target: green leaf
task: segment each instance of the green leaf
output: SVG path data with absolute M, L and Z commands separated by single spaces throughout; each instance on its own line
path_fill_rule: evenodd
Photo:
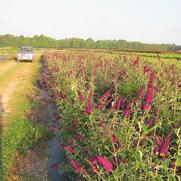
M 176 128 L 175 130 L 174 128 L 174 131 L 178 138 L 179 138 L 180 128 Z
M 177 165 L 177 167 L 181 167 L 181 154 L 178 154 L 177 159 L 176 167 Z
M 140 168 L 141 164 L 142 166 L 142 153 L 139 149 L 139 151 L 136 151 L 134 155 L 134 156 L 136 163 L 136 167 L 137 169 Z

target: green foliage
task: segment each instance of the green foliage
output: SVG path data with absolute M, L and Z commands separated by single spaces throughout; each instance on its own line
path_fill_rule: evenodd
M 143 60 L 133 56 L 127 57 L 103 53 L 78 52 L 72 51 L 58 52 L 47 52 L 44 56 L 46 71 L 47 75 L 43 79 L 46 83 L 49 91 L 52 95 L 57 106 L 57 112 L 61 116 L 60 123 L 60 130 L 58 134 L 64 141 L 64 147 L 68 160 L 73 160 L 77 162 L 78 166 L 71 167 L 70 164 L 60 165 L 61 170 L 64 168 L 73 179 L 71 180 L 81 179 L 90 181 L 97 180 L 104 181 L 108 180 L 113 181 L 124 180 L 122 181 L 163 180 L 175 180 L 179 177 L 180 153 L 179 147 L 180 147 L 179 139 L 180 133 L 178 114 L 173 106 L 177 107 L 177 101 L 179 97 L 179 84 L 181 77 L 179 73 L 180 69 L 176 60 L 173 64 L 156 60 L 152 58 L 148 61 Z M 106 170 L 102 163 L 94 163 L 97 155 L 102 156 L 108 160 L 113 166 L 111 173 Z M 114 106 L 116 102 L 121 99 L 122 101 L 118 108 Z M 103 98 L 107 92 L 109 90 L 109 97 Z M 80 91 L 84 98 L 82 102 L 80 98 Z M 149 105 L 149 108 L 144 108 L 144 104 Z M 140 87 L 144 88 L 142 93 L 140 93 Z M 150 91 L 153 91 L 153 95 L 150 95 Z M 97 107 L 100 103 L 102 107 Z M 88 106 L 91 111 L 87 111 Z
M 125 40 L 98 40 L 96 41 L 90 38 L 86 39 L 86 40 L 78 38 L 73 38 L 58 40 L 53 39 L 53 38 L 42 35 L 31 37 L 17 36 L 15 36 L 7 34 L 8 35 L 1 35 L 0 38 L 0 47 L 19 47 L 24 45 L 25 47 L 26 45 L 33 46 L 39 48 L 84 48 L 105 49 L 112 49 L 133 50 L 137 50 L 144 51 L 142 50 L 153 51 L 167 51 L 180 50 L 180 47 L 175 45 L 176 44 L 147 44 L 139 42 L 128 42 Z
M 38 125 L 29 120 L 15 120 L 10 126 L 7 131 L 7 134 L 3 135 L 2 142 L 2 154 L 0 159 L 2 160 L 2 164 L 0 169 L 1 171 L 0 176 L 1 180 L 7 173 L 10 167 L 11 167 L 15 160 L 15 156 L 18 150 L 20 153 L 24 153 L 36 143 L 37 143 L 37 141 L 43 137 L 44 137 L 46 132 L 44 127 L 40 125 Z

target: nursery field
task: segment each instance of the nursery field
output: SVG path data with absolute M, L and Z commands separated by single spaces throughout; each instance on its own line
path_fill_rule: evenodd
M 112 181 L 163 180 L 176 181 L 180 179 L 181 165 L 180 137 L 181 113 L 181 69 L 180 54 L 167 53 L 167 54 L 129 52 L 108 50 L 54 49 L 37 49 L 34 63 L 22 62 L 15 62 L 14 58 L 17 52 L 16 48 L 0 48 L 0 55 L 8 55 L 8 60 L 0 61 L 0 181 L 52 180 L 50 176 L 54 171 L 60 175 L 65 174 L 70 179 L 55 179 L 64 181 L 68 180 L 73 181 Z M 50 147 L 55 147 L 61 152 L 61 156 L 66 155 L 63 160 L 48 158 L 52 156 L 46 152 L 49 137 L 56 138 L 59 142 Z M 50 101 L 55 106 L 55 112 L 48 113 Z M 31 149 L 31 155 L 27 155 Z M 46 122 L 52 119 L 51 123 Z
M 96 180 L 107 181 L 118 181 L 123 180 L 127 181 L 142 180 L 179 180 L 181 171 L 180 133 L 181 117 L 181 62 L 175 58 L 167 59 L 157 57 L 146 57 L 133 54 L 122 55 L 117 53 L 86 51 L 47 51 L 43 57 L 43 75 L 41 80 L 41 84 L 50 94 L 57 108 L 56 119 L 60 126 L 51 129 L 63 140 L 57 147 L 64 148 L 66 155 L 66 162 L 62 163 L 55 163 L 54 167 L 61 172 L 66 172 L 71 180 L 85 180 L 92 181 Z

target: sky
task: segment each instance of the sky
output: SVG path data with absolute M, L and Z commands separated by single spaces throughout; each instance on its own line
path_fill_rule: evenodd
M 129 41 L 139 41 L 147 43 L 173 43 L 181 45 L 181 0 L 0 0 L 0 35 L 7 34 L 30 36 L 42 34 L 59 39 L 74 37 L 77 37 L 86 39 L 90 37 L 96 40 L 101 39 L 123 39 Z

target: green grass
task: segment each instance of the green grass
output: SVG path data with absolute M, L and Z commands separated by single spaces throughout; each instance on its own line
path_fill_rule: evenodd
M 6 54 L 7 55 L 14 56 L 16 54 L 17 50 L 16 48 L 11 47 L 8 47 L 4 48 L 0 48 L 0 55 Z
M 46 132 L 44 127 L 42 125 L 38 125 L 38 126 L 30 120 L 20 118 L 15 120 L 14 121 L 10 126 L 7 132 L 8 133 L 3 136 L 2 149 L 2 165 L 0 176 L 0 180 L 1 180 L 5 179 L 8 174 L 9 169 L 12 167 L 15 160 L 15 157 L 18 150 L 21 153 L 25 153 L 30 148 L 40 139 L 46 135 L 45 132 Z
M 1 141 L 2 150 L 0 154 L 1 159 L 0 168 L 0 179 L 1 181 L 5 180 L 8 176 L 11 168 L 16 159 L 16 152 L 25 153 L 32 147 L 41 139 L 46 138 L 47 132 L 45 126 L 41 123 L 35 123 L 34 121 L 27 117 L 26 112 L 32 111 L 34 110 L 38 111 L 40 105 L 37 100 L 31 101 L 26 96 L 30 97 L 33 95 L 37 95 L 39 90 L 36 86 L 37 77 L 38 77 L 41 66 L 38 60 L 33 65 L 32 75 L 28 78 L 22 83 L 20 88 L 14 93 L 11 100 L 9 104 L 11 110 L 11 114 L 5 116 L 5 121 L 9 123 L 3 129 L 3 135 L 0 141 Z M 3 83 L 7 83 L 4 81 L 8 80 L 8 76 L 2 79 Z M 13 72 L 17 71 L 17 70 L 21 64 L 19 64 Z
M 170 52 L 171 53 L 165 52 L 159 53 L 160 60 L 158 58 L 158 53 L 141 52 L 135 52 L 123 51 L 119 50 L 121 51 L 115 51 L 99 50 L 99 52 L 110 53 L 108 54 L 122 55 L 137 56 L 139 56 L 143 58 L 152 58 L 158 61 L 159 61 L 162 59 L 169 60 L 173 60 L 173 59 L 178 61 L 181 60 L 181 53 L 176 53 L 172 52 L 174 53 Z

